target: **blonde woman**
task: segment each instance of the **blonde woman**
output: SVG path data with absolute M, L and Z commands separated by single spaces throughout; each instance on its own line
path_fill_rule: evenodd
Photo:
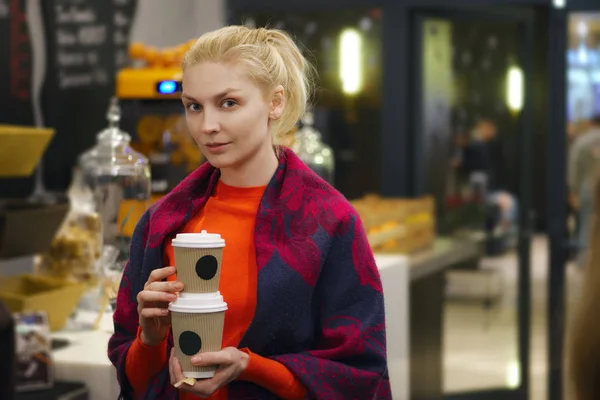
M 291 130 L 304 112 L 309 94 L 308 64 L 291 38 L 284 31 L 231 26 L 200 36 L 183 59 L 183 99 L 189 131 L 208 161 L 143 216 L 134 233 L 130 260 L 124 273 L 114 317 L 115 331 L 109 344 L 109 356 L 117 370 L 123 398 L 172 399 L 208 398 L 213 399 L 348 399 L 391 399 L 386 363 L 386 345 L 383 296 L 380 277 L 360 219 L 344 197 L 310 170 L 288 149 L 273 145 L 279 136 Z M 196 365 L 219 365 L 215 377 L 175 389 L 173 385 L 183 379 L 181 367 L 172 352 L 173 342 L 167 305 L 183 287 L 177 280 L 170 240 L 179 232 L 197 232 L 204 230 L 220 233 L 226 239 L 219 290 L 228 304 L 221 352 L 202 354 Z

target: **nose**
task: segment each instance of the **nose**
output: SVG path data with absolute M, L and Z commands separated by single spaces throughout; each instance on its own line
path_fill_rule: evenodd
M 206 109 L 203 111 L 201 127 L 203 133 L 208 134 L 216 133 L 220 131 L 220 127 L 218 117 L 218 113 L 215 111 L 213 111 Z

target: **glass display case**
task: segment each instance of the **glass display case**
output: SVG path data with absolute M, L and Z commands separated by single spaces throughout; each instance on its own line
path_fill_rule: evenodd
M 121 118 L 121 112 L 117 99 L 113 98 L 107 114 L 108 127 L 97 135 L 97 142 L 96 146 L 82 154 L 79 161 L 84 182 L 90 188 L 93 195 L 94 206 L 100 218 L 102 237 L 99 254 L 106 260 L 112 260 L 106 267 L 122 271 L 129 257 L 130 240 L 137 221 L 149 206 L 150 198 L 150 185 L 151 179 L 148 159 L 130 147 L 131 136 L 119 128 L 119 122 Z

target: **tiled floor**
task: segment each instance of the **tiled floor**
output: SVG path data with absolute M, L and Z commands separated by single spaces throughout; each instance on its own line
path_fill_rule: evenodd
M 515 254 L 509 254 L 501 257 L 484 259 L 481 265 L 483 269 L 495 271 L 502 280 L 502 295 L 500 301 L 487 310 L 480 301 L 447 301 L 445 323 L 445 384 L 446 392 L 466 391 L 493 388 L 506 388 L 518 384 L 516 313 L 516 283 L 517 259 Z M 531 352 L 531 400 L 546 400 L 546 316 L 548 255 L 546 237 L 536 237 L 532 244 L 532 329 Z M 579 274 L 577 269 L 571 266 L 568 270 L 568 290 L 570 303 L 578 285 Z

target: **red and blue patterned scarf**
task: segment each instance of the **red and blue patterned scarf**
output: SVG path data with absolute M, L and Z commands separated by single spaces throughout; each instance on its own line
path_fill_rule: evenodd
M 257 304 L 254 318 L 240 345 L 262 356 L 271 358 L 285 365 L 305 385 L 309 399 L 392 399 L 387 371 L 384 305 L 381 281 L 363 226 L 356 212 L 344 197 L 314 173 L 288 149 L 282 148 L 279 165 L 262 198 L 256 220 L 255 241 L 258 269 Z M 163 246 L 206 202 L 217 184 L 219 171 L 205 163 L 145 213 L 135 229 L 130 256 L 120 287 L 114 319 L 115 332 L 108 345 L 109 358 L 116 367 L 121 389 L 121 398 L 134 398 L 125 373 L 126 353 L 136 337 L 138 322 L 136 295 L 142 290 L 152 270 L 163 266 Z M 151 381 L 143 399 L 178 399 L 177 391 L 169 382 L 168 365 Z M 249 382 L 235 381 L 228 386 L 229 399 L 274 399 L 274 395 Z M 168 352 L 173 344 L 172 334 L 169 339 Z

